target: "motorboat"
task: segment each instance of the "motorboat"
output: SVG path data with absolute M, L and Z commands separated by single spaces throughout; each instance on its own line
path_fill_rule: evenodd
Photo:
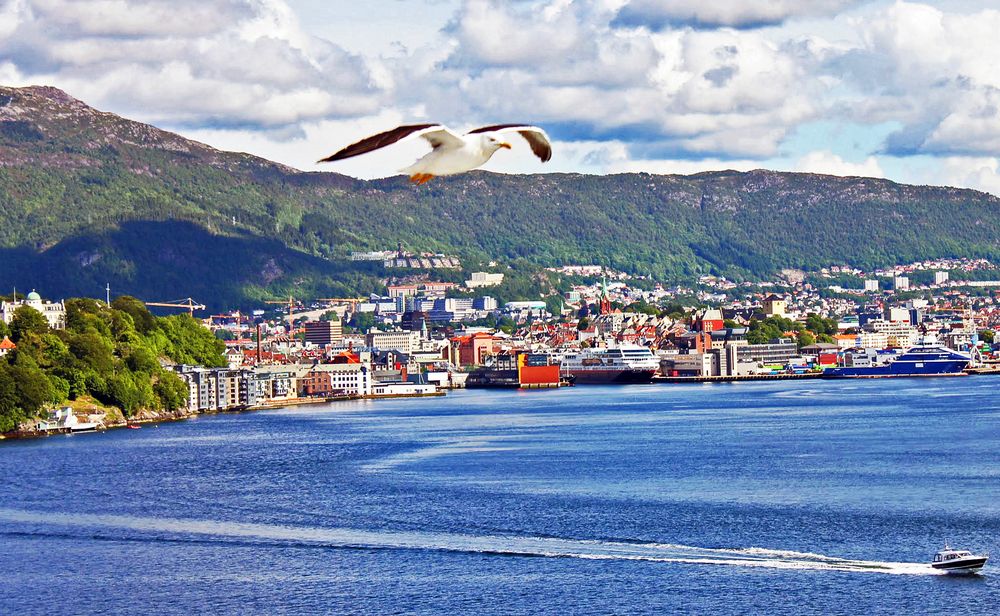
M 944 548 L 936 553 L 931 564 L 932 568 L 950 573 L 961 574 L 978 572 L 985 564 L 989 558 L 988 554 L 974 554 L 967 550 L 957 550 L 952 548 L 945 544 Z

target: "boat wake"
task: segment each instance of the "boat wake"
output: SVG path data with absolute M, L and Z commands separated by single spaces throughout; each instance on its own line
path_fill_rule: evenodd
M 454 533 L 395 531 L 372 531 L 359 529 L 295 526 L 188 519 L 137 517 L 113 515 L 44 513 L 0 508 L 0 534 L 37 537 L 77 537 L 81 540 L 98 539 L 132 541 L 212 542 L 340 549 L 399 550 L 426 550 L 517 557 L 566 558 L 768 568 L 773 569 L 850 572 L 907 575 L 942 575 L 927 564 L 915 563 L 852 560 L 812 553 L 754 547 L 744 548 L 705 548 L 675 544 L 593 540 L 549 537 L 502 535 L 467 535 Z M 8 524 L 20 528 L 3 528 Z

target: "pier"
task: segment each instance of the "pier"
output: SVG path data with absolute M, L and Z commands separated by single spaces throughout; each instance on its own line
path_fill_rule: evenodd
M 811 372 L 813 373 L 791 374 L 762 374 L 719 376 L 658 376 L 653 378 L 652 382 L 657 383 L 702 383 L 760 381 L 813 379 L 822 378 L 822 372 Z

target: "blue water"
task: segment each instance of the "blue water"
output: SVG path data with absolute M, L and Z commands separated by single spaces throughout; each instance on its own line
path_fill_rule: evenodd
M 286 614 L 347 613 L 507 614 L 774 613 L 996 613 L 1000 590 L 1000 565 L 968 578 L 935 575 L 925 564 L 942 543 L 996 552 L 1000 533 L 1000 405 L 994 376 L 956 379 L 591 387 L 525 392 L 454 392 L 445 398 L 371 401 L 202 418 L 155 427 L 0 443 L 0 614 L 195 613 Z

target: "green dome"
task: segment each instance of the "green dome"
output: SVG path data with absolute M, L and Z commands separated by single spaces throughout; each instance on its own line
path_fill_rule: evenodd
M 33 290 L 33 291 L 29 293 L 25 298 L 29 301 L 41 301 L 41 297 L 40 296 L 37 292 Z

